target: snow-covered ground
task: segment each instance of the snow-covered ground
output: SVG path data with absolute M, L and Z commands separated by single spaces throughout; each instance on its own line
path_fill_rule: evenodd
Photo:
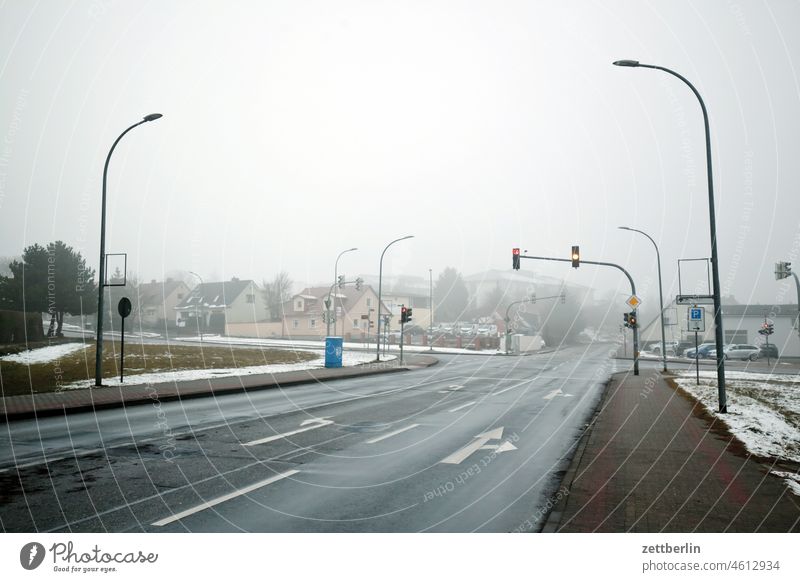
M 288 347 L 324 350 L 325 346 L 324 341 L 318 340 L 296 340 L 278 339 L 233 337 L 203 334 L 202 342 L 230 345 Z M 473 350 L 464 348 L 434 347 L 434 352 L 440 353 L 457 354 L 495 354 L 503 351 L 498 349 L 484 350 Z M 369 348 L 365 343 L 343 342 L 344 349 L 365 349 L 374 351 L 376 347 L 374 343 Z M 430 346 L 410 345 L 404 345 L 404 352 L 430 352 Z M 200 342 L 200 336 L 186 337 L 173 338 L 173 341 L 183 341 Z M 399 352 L 399 346 L 395 344 L 388 347 L 388 351 Z
M 700 370 L 700 384 L 696 385 L 694 371 L 683 372 L 676 380 L 678 385 L 699 400 L 711 414 L 717 416 L 727 424 L 734 435 L 741 440 L 751 453 L 762 456 L 788 460 L 800 463 L 800 375 L 766 374 L 728 370 L 726 376 L 728 414 L 720 415 L 716 412 L 718 405 L 716 370 L 704 371 Z M 800 477 L 781 474 L 794 492 L 800 495 Z
M 149 384 L 237 376 L 245 376 L 257 374 L 274 374 L 286 372 L 324 368 L 324 357 L 320 357 L 313 360 L 294 364 L 277 364 L 236 368 L 225 368 L 194 370 L 180 370 L 138 374 L 124 375 L 124 385 Z M 375 358 L 371 353 L 343 353 L 343 367 L 354 366 L 370 362 Z M 87 381 L 72 382 L 64 387 L 67 389 L 87 388 Z M 120 385 L 119 376 L 102 380 L 107 385 Z M 394 360 L 396 356 L 386 356 L 384 360 Z
M 88 344 L 80 343 L 61 343 L 59 344 L 25 351 L 0 357 L 0 361 L 4 361 L 29 365 L 46 363 L 54 361 L 77 351 L 88 348 Z

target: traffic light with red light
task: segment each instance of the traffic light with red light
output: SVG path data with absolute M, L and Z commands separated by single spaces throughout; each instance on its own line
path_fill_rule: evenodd
M 512 261 L 513 269 L 515 270 L 519 270 L 520 268 L 520 249 L 518 248 L 513 248 L 512 251 Z

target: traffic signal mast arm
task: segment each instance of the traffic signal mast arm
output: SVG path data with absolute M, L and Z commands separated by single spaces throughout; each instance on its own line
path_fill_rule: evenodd
M 636 291 L 634 282 L 628 271 L 621 266 L 613 263 L 596 261 L 590 261 L 580 258 L 580 264 L 614 267 L 622 272 L 627 278 L 631 286 L 631 294 L 636 296 Z M 638 326 L 633 326 L 634 371 L 634 375 L 639 375 Z M 519 254 L 519 259 L 525 259 L 551 261 L 560 262 L 573 263 L 573 258 L 568 259 L 553 257 L 544 257 L 523 255 Z M 632 314 L 636 317 L 637 310 L 635 308 Z

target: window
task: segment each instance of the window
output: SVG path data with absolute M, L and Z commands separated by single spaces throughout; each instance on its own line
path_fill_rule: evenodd
M 316 328 L 316 319 L 313 319 L 313 318 L 309 320 L 309 328 Z
M 298 311 L 302 311 L 303 309 L 303 301 L 299 299 L 295 301 L 295 310 Z
M 255 301 L 255 295 L 253 294 L 247 294 L 246 297 L 246 302 L 250 304 L 253 304 Z
M 359 319 L 353 319 L 353 327 L 354 329 L 358 329 L 359 327 Z
M 184 298 L 184 294 L 182 293 L 178 293 L 177 295 L 177 299 L 180 300 L 182 300 Z
M 295 319 L 294 319 L 292 323 L 293 328 L 296 329 L 299 327 L 299 320 Z
M 366 299 L 366 305 L 368 308 L 372 306 L 372 299 L 373 298 L 369 297 L 367 298 Z

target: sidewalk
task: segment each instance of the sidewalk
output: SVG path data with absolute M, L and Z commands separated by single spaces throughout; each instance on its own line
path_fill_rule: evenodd
M 150 403 L 214 396 L 273 388 L 283 388 L 296 385 L 398 372 L 435 365 L 439 361 L 430 355 L 414 355 L 406 358 L 403 366 L 399 366 L 399 360 L 338 368 L 321 368 L 273 374 L 222 377 L 218 378 L 153 384 L 143 384 L 73 390 L 0 398 L 0 422 L 28 418 L 49 416 Z
M 739 442 L 727 435 L 727 431 L 690 398 L 673 389 L 659 371 L 643 371 L 642 375 L 617 374 L 612 377 L 596 415 L 580 442 L 562 483 L 569 491 L 555 506 L 542 530 L 549 532 L 800 532 L 800 498 L 792 493 L 778 477 L 768 474 L 770 468 L 787 470 L 786 466 L 772 467 L 771 461 L 758 460 L 747 454 Z

